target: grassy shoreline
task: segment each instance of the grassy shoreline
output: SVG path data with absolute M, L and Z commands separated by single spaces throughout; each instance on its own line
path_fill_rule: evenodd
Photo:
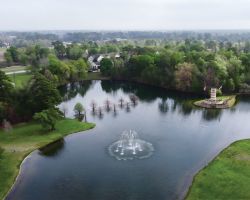
M 41 129 L 40 125 L 33 123 L 28 123 L 16 125 L 11 132 L 5 132 L 0 130 L 0 178 L 0 199 L 4 199 L 7 194 L 15 181 L 19 173 L 20 167 L 23 160 L 33 151 L 44 146 L 64 137 L 70 134 L 91 129 L 95 127 L 95 124 L 89 123 L 85 123 L 70 119 L 65 119 L 60 121 L 56 125 L 56 130 L 51 132 L 46 132 Z
M 250 170 L 250 139 L 247 139 L 234 142 L 226 148 L 220 153 L 206 166 L 196 174 L 190 187 L 185 199 L 191 200 L 196 199 L 250 199 L 250 192 L 249 188 L 250 182 L 250 178 L 249 174 Z
M 206 108 L 221 109 L 229 108 L 235 105 L 236 101 L 236 95 L 231 95 L 229 96 L 223 96 L 217 97 L 218 102 L 219 101 L 221 101 L 224 103 L 221 105 L 210 105 L 206 103 L 207 99 L 199 100 L 194 102 L 194 105 L 198 107 Z

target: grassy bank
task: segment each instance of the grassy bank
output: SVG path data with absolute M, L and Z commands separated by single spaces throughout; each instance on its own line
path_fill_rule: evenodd
M 217 97 L 218 102 L 219 101 L 223 101 L 223 104 L 219 105 L 210 105 L 206 103 L 207 99 L 205 99 L 194 102 L 194 106 L 195 105 L 199 107 L 208 108 L 219 108 L 217 109 L 229 108 L 235 105 L 236 101 L 236 95 L 231 95 L 229 96 L 221 96 Z
M 8 75 L 8 76 L 13 83 L 15 83 L 16 88 L 21 88 L 25 86 L 31 78 L 32 75 L 28 73 L 21 73 L 23 74 Z
M 83 80 L 106 80 L 111 79 L 109 77 L 105 77 L 100 73 L 102 72 L 88 72 L 87 77 Z
M 186 199 L 190 200 L 205 199 L 209 200 L 216 199 L 222 199 L 220 200 L 229 199 L 250 199 L 250 192 L 249 188 L 250 184 L 250 140 L 243 140 L 234 143 L 224 150 L 206 167 L 202 170 L 195 176 L 193 184 L 191 187 Z
M 60 121 L 56 125 L 56 130 L 51 132 L 44 132 L 41 128 L 41 126 L 35 123 L 28 123 L 16 125 L 11 132 L 5 132 L 2 130 L 0 130 L 0 188 L 0 199 L 3 199 L 9 190 L 13 183 L 19 171 L 19 167 L 23 159 L 31 152 L 36 149 L 59 139 L 69 134 L 90 129 L 94 127 L 95 125 L 91 123 L 84 123 L 74 120 L 69 119 L 65 119 Z

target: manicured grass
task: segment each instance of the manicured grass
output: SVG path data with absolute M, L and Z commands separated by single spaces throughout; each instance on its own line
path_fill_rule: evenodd
M 222 152 L 206 167 L 197 174 L 191 187 L 186 199 L 191 200 L 203 199 L 210 200 L 223 200 L 250 199 L 250 139 L 236 142 L 231 145 Z
M 7 76 L 11 79 L 11 80 L 14 84 L 15 83 L 16 88 L 20 88 L 24 86 L 25 86 L 30 79 L 32 75 L 28 73 L 24 73 L 20 74 L 17 74 L 13 75 L 13 74 Z
M 5 132 L 2 130 L 0 130 L 0 193 L 0 199 L 3 199 L 11 187 L 19 171 L 19 167 L 23 159 L 31 152 L 36 149 L 59 139 L 69 134 L 86 130 L 93 128 L 95 125 L 91 123 L 85 123 L 74 120 L 69 119 L 65 119 L 60 121 L 56 125 L 56 130 L 51 132 L 47 132 L 41 129 L 41 126 L 35 123 L 30 123 L 20 124 L 14 127 L 11 132 Z

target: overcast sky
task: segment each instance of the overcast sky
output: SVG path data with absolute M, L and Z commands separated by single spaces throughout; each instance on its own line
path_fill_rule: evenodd
M 64 30 L 68 29 L 81 30 L 185 30 L 208 29 L 250 29 L 250 0 L 0 0 L 0 30 Z

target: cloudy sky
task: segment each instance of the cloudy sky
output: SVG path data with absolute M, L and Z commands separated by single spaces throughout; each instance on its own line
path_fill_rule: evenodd
M 0 0 L 0 30 L 64 30 L 68 29 L 81 30 L 181 30 L 214 29 L 250 29 L 250 0 Z

